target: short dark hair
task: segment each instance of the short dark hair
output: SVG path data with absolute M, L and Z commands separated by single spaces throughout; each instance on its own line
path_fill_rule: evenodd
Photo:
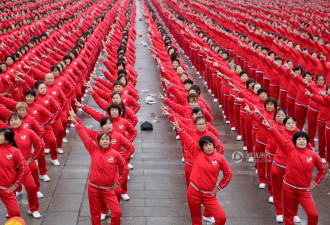
M 119 117 L 121 114 L 121 108 L 118 104 L 114 103 L 110 104 L 107 108 L 107 110 L 110 116 L 110 112 L 112 108 L 118 109 L 119 113 Z
M 101 127 L 104 126 L 109 120 L 112 124 L 112 119 L 109 117 L 103 117 L 100 121 L 100 125 Z
M 308 142 L 309 144 L 310 139 L 307 133 L 303 131 L 299 131 L 295 133 L 292 138 L 293 143 L 296 147 L 296 143 L 297 139 L 301 137 L 306 139 L 307 143 L 308 146 Z
M 244 75 L 245 73 L 248 77 L 248 72 L 244 71 L 241 71 L 239 75 L 240 77 Z M 239 66 L 240 66 L 240 65 L 239 64 Z
M 281 111 L 285 114 L 286 117 L 287 115 L 287 114 L 285 110 L 286 109 L 280 108 L 279 108 L 275 110 L 274 117 L 273 119 L 275 120 L 277 113 Z
M 25 96 L 30 95 L 34 96 L 36 99 L 36 91 L 33 89 L 29 89 L 31 90 L 26 91 Z
M 268 103 L 272 103 L 273 104 L 275 109 L 277 108 L 278 104 L 276 100 L 274 98 L 270 97 L 269 98 L 268 97 L 264 103 L 264 106 L 265 108 Z
M 207 121 L 205 117 L 203 116 L 197 116 L 194 121 L 194 124 L 196 124 L 196 123 L 199 119 L 203 119 L 205 122 L 206 124 Z
M 204 144 L 208 143 L 212 143 L 215 148 L 215 144 L 213 138 L 209 136 L 202 136 L 199 140 L 199 145 L 201 150 L 204 151 L 203 148 Z
M 257 92 L 258 96 L 259 95 L 264 92 L 265 93 L 267 94 L 268 93 L 267 89 L 263 88 L 260 88 Z
M 4 136 L 5 140 L 12 144 L 12 146 L 17 148 L 17 146 L 14 138 L 15 136 L 15 132 L 10 128 L 2 128 L 1 130 L 0 128 L 0 133 L 4 133 Z
M 312 73 L 308 71 L 306 72 L 302 75 L 302 78 L 304 78 L 308 75 L 310 75 L 312 77 L 314 76 L 311 74 Z
M 40 80 L 38 80 L 34 85 L 37 90 L 38 88 L 41 84 L 45 84 L 45 82 Z
M 292 116 L 287 116 L 283 121 L 283 125 L 285 125 L 288 121 L 289 120 L 291 119 L 292 120 L 295 122 L 296 122 L 295 118 L 291 117 Z
M 203 115 L 203 109 L 200 107 L 196 107 L 192 110 L 191 114 L 195 114 L 199 112 L 202 112 Z
M 251 83 L 256 83 L 256 80 L 252 78 L 249 78 L 246 82 L 246 86 L 247 90 L 249 86 Z
M 184 84 L 187 84 L 188 83 L 193 85 L 193 81 L 190 79 L 186 79 L 184 82 Z

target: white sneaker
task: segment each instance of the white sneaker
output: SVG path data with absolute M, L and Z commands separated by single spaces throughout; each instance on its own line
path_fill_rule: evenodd
M 6 218 L 9 218 L 8 212 L 6 215 Z
M 231 131 L 235 131 L 237 129 L 235 127 L 231 127 Z
M 66 130 L 66 134 L 69 134 L 70 132 L 67 128 Z
M 23 190 L 19 191 L 21 192 L 16 192 L 16 197 L 18 197 L 23 194 Z
M 40 192 L 41 191 L 37 192 L 37 197 L 39 198 L 43 198 L 45 196 Z
M 283 215 L 277 215 L 276 218 L 276 222 L 281 223 L 283 223 L 284 220 Z
M 127 179 L 128 180 L 130 180 L 130 176 L 128 174 Z
M 324 163 L 326 163 L 326 159 L 324 158 L 321 159 L 322 163 L 326 164 Z
M 130 157 L 130 158 L 134 158 L 134 157 L 133 153 Z
M 298 216 L 294 216 L 294 219 L 293 219 L 295 223 L 300 223 L 301 221 L 301 220 Z
M 87 97 L 88 95 L 86 93 L 82 96 Z
M 259 186 L 260 189 L 265 189 L 266 185 L 265 183 L 260 183 Z
M 202 79 L 202 76 L 197 77 L 200 79 Z
M 208 89 L 208 93 L 211 93 L 211 89 Z
M 245 145 L 243 148 L 243 151 L 247 151 L 247 147 Z
M 66 137 L 65 136 L 62 140 L 63 143 L 67 143 L 68 141 Z
M 41 218 L 41 216 L 39 212 L 37 211 L 31 212 L 33 211 L 28 210 L 28 213 L 32 215 L 33 217 L 37 219 Z
M 50 159 L 51 163 L 55 166 L 59 166 L 60 164 L 61 163 L 57 160 L 59 159 L 54 160 Z
M 82 102 L 86 100 L 82 97 L 81 100 Z
M 130 199 L 128 195 L 129 194 L 121 194 L 121 198 L 126 201 L 128 201 Z
M 313 139 L 315 140 L 313 141 L 318 142 L 318 139 L 316 138 Z
M 44 148 L 45 154 L 49 154 L 50 153 L 50 149 L 49 148 L 45 148 L 45 150 Z
M 256 168 L 256 174 L 258 174 L 258 170 Z
M 254 161 L 254 157 L 249 157 L 248 160 L 249 163 L 253 163 Z
M 207 85 L 207 82 L 205 80 L 204 85 Z
M 178 134 L 176 137 L 176 140 L 180 140 L 180 136 Z
M 181 162 L 184 163 L 185 163 L 185 160 L 183 156 Z
M 241 141 L 242 140 L 242 136 L 240 135 L 238 135 L 236 139 L 237 141 Z
M 213 102 L 216 102 L 214 103 L 218 102 L 218 99 L 214 99 Z
M 63 152 L 62 148 L 57 148 L 57 153 L 62 154 L 64 154 L 64 150 Z
M 229 124 L 231 122 L 227 120 L 226 123 L 227 124 Z
M 215 221 L 214 217 L 208 217 L 202 216 L 203 220 L 211 223 L 215 223 Z
M 50 179 L 47 174 L 45 175 L 39 175 L 39 179 L 44 180 L 42 181 L 49 182 L 50 180 Z
M 71 128 L 75 128 L 75 125 L 74 124 L 70 124 L 69 127 Z
M 102 214 L 101 212 L 101 221 L 105 220 L 106 218 L 107 214 Z
M 273 197 L 274 196 L 270 196 L 269 199 L 269 203 L 273 203 L 274 202 Z
M 128 167 L 130 170 L 134 168 L 134 166 L 130 163 L 128 163 Z
M 226 119 L 226 116 L 224 114 L 223 118 Z
M 222 108 L 222 105 L 219 105 L 219 108 Z

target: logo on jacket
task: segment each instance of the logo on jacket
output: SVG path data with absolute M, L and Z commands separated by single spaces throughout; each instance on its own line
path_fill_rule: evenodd
M 13 155 L 10 153 L 9 153 L 6 155 L 7 159 L 12 159 Z
M 31 113 L 36 114 L 38 113 L 37 110 L 32 110 L 34 111 Z
M 113 156 L 112 156 L 108 158 L 108 162 L 113 162 L 114 160 Z
M 21 135 L 21 140 L 26 140 L 26 135 Z
M 119 129 L 123 129 L 124 127 L 125 126 L 121 125 L 120 124 Z
M 307 160 L 307 162 L 312 162 L 312 157 L 308 157 Z
M 53 91 L 52 94 L 55 95 L 57 94 L 56 91 Z
M 58 86 L 61 86 L 62 84 L 62 82 L 58 82 Z
M 117 143 L 116 139 L 112 139 L 114 140 L 111 140 L 111 144 L 116 144 Z
M 47 100 L 46 99 L 44 103 L 47 104 L 50 102 Z
M 213 160 L 212 163 L 213 165 L 217 165 L 218 164 L 217 160 Z
M 26 122 L 23 126 L 24 128 L 28 128 L 29 126 L 28 122 L 27 124 Z
M 127 100 L 123 99 L 123 102 L 126 103 L 126 101 Z

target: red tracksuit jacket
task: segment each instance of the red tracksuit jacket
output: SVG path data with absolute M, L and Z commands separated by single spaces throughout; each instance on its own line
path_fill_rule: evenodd
M 111 146 L 105 149 L 101 148 L 98 144 L 94 143 L 94 142 L 85 130 L 84 126 L 82 124 L 78 124 L 76 127 L 77 132 L 81 138 L 87 150 L 91 156 L 91 169 L 89 177 L 89 184 L 99 187 L 104 188 L 110 187 L 116 183 L 120 185 L 122 184 L 128 175 L 129 170 L 127 165 L 123 157 L 117 151 L 113 150 Z
M 214 150 L 212 154 L 208 155 L 201 150 L 199 146 L 183 129 L 179 129 L 178 132 L 182 141 L 186 144 L 187 148 L 193 156 L 195 160 L 194 161 L 194 165 L 190 177 L 191 184 L 198 190 L 204 192 L 202 191 L 211 192 L 216 186 L 219 190 L 226 187 L 229 183 L 232 177 L 232 172 L 230 167 L 228 163 L 222 155 L 217 153 Z M 220 170 L 223 172 L 223 177 L 217 186 L 217 183 L 216 185 Z
M 17 186 L 21 185 L 25 179 L 26 176 L 30 171 L 29 167 L 26 161 L 18 149 L 12 146 L 12 144 L 3 144 L 1 145 L 0 146 L 0 178 L 1 176 L 0 183 L 0 189 L 6 189 L 12 185 L 14 184 Z

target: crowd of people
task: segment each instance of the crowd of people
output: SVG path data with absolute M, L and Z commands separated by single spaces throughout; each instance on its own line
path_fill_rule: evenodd
M 139 94 L 135 87 L 137 74 L 133 67 L 135 62 L 135 47 L 134 43 L 136 36 L 135 25 L 136 8 L 135 1 L 111 1 L 107 0 L 91 1 L 68 1 L 58 2 L 34 1 L 28 4 L 20 4 L 24 1 L 8 4 L 1 4 L 1 11 L 6 16 L 1 16 L 1 40 L 0 87 L 1 91 L 0 118 L 0 139 L 1 147 L 0 170 L 1 176 L 0 197 L 7 209 L 7 216 L 11 218 L 20 217 L 20 209 L 16 198 L 23 193 L 22 185 L 27 193 L 30 214 L 37 219 L 42 217 L 39 211 L 39 198 L 43 197 L 39 179 L 47 183 L 52 179 L 47 174 L 46 154 L 50 154 L 50 163 L 55 166 L 61 166 L 57 154 L 63 154 L 62 143 L 67 142 L 66 135 L 69 131 L 68 126 L 75 127 L 91 157 L 91 171 L 89 176 L 88 189 L 92 224 L 99 224 L 106 218 L 109 208 L 111 212 L 111 224 L 120 224 L 121 212 L 119 205 L 120 199 L 129 200 L 127 186 L 129 169 L 134 168 L 130 161 L 135 149 L 132 144 L 137 134 L 135 127 L 138 121 L 135 115 L 141 107 L 138 103 Z M 101 131 L 89 129 L 76 117 L 76 113 L 84 111 L 100 122 Z M 88 92 L 107 113 L 101 114 L 83 103 Z M 102 61 L 109 72 L 103 71 L 107 80 L 97 77 L 97 63 L 103 72 Z
M 162 87 L 165 94 L 159 93 L 162 113 L 171 121 L 177 139 L 181 142 L 188 203 L 193 225 L 201 225 L 203 220 L 219 225 L 226 223 L 226 215 L 215 195 L 228 185 L 233 175 L 229 164 L 224 157 L 225 150 L 220 139 L 219 131 L 211 125 L 214 121 L 209 103 L 201 96 L 201 89 L 188 73 L 188 67 L 179 55 L 180 50 L 186 55 L 218 105 L 226 122 L 237 135 L 237 141 L 243 141 L 243 150 L 247 152 L 247 163 L 254 163 L 260 189 L 267 189 L 269 196 L 268 201 L 274 205 L 276 221 L 291 224 L 299 222 L 298 211 L 299 204 L 305 209 L 309 225 L 318 224 L 318 213 L 310 191 L 322 181 L 327 172 L 326 164 L 330 165 L 330 63 L 329 22 L 325 10 L 325 0 L 317 4 L 304 3 L 306 7 L 298 8 L 276 1 L 224 1 L 221 5 L 214 1 L 142 0 L 144 18 L 148 28 L 149 49 L 160 70 Z M 23 193 L 23 185 L 27 194 L 30 214 L 35 218 L 41 218 L 38 199 L 43 197 L 39 179 L 47 183 L 52 179 L 47 174 L 46 154 L 50 154 L 50 163 L 54 166 L 60 166 L 59 154 L 63 154 L 62 143 L 68 142 L 66 136 L 70 127 L 75 128 L 91 157 L 91 166 L 88 182 L 88 194 L 92 225 L 99 225 L 106 217 L 110 208 L 112 225 L 121 224 L 120 200 L 129 200 L 127 184 L 135 147 L 133 143 L 137 135 L 137 119 L 139 93 L 135 87 L 138 74 L 134 69 L 136 32 L 135 28 L 136 4 L 134 0 L 101 0 L 93 1 L 67 0 L 59 2 L 37 0 L 26 3 L 22 1 L 4 2 L 0 4 L 0 166 L 0 198 L 6 207 L 9 218 L 20 216 L 20 209 L 16 198 Z M 100 123 L 101 131 L 87 128 L 76 115 L 83 111 Z M 83 102 L 88 93 L 105 113 L 98 111 Z M 318 170 L 316 177 L 312 179 L 314 167 Z M 217 182 L 220 172 L 223 177 Z M 201 215 L 202 204 L 205 209 Z

